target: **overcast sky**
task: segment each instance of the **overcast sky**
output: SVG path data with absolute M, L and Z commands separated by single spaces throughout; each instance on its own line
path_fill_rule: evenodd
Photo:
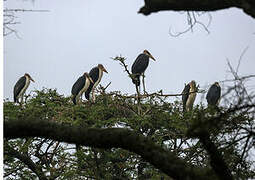
M 10 35 L 4 38 L 4 97 L 13 100 L 13 88 L 17 80 L 27 72 L 37 82 L 31 83 L 27 92 L 45 87 L 50 88 L 56 88 L 59 93 L 69 96 L 73 84 L 82 73 L 87 72 L 99 63 L 103 64 L 109 73 L 103 76 L 101 84 L 105 85 L 112 82 L 108 90 L 112 91 L 116 90 L 131 94 L 135 92 L 134 86 L 119 64 L 110 58 L 120 54 L 127 58 L 126 62 L 130 67 L 137 56 L 146 48 L 155 58 L 157 62 L 151 61 L 146 71 L 146 81 L 147 91 L 154 92 L 162 89 L 164 93 L 181 93 L 185 83 L 194 80 L 204 88 L 213 82 L 231 78 L 228 68 L 226 58 L 236 67 L 239 57 L 245 48 L 249 47 L 242 60 L 239 72 L 242 75 L 255 74 L 255 20 L 238 9 L 229 9 L 211 13 L 212 21 L 209 27 L 210 35 L 199 25 L 194 27 L 193 33 L 189 32 L 178 37 L 172 37 L 169 33 L 170 28 L 176 32 L 185 30 L 187 26 L 186 14 L 171 11 L 155 13 L 147 16 L 136 13 L 143 4 L 143 0 L 110 0 L 106 1 L 98 0 L 78 0 L 74 1 L 68 0 L 37 0 L 33 2 L 20 0 L 4 1 L 4 7 L 12 8 L 42 10 L 49 10 L 49 12 L 34 12 L 16 13 L 20 24 L 14 27 L 18 32 L 20 39 L 14 35 Z M 208 16 L 206 15 L 200 19 L 206 24 L 208 23 Z M 255 89 L 254 79 L 249 87 Z M 200 103 L 198 98 L 195 103 Z

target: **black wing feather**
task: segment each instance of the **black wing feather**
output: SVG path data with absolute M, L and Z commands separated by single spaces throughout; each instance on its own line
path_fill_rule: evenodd
M 182 96 L 183 107 L 183 111 L 186 111 L 186 104 L 189 96 L 190 86 L 188 83 L 187 86 L 186 84 L 182 92 L 183 95 Z
M 84 76 L 80 76 L 82 77 L 79 77 L 77 81 L 76 81 L 72 87 L 72 88 L 71 92 L 73 96 L 72 99 L 74 104 L 76 104 L 76 97 L 80 91 L 84 86 L 85 85 L 86 79 Z
M 138 86 L 140 86 L 140 75 L 147 69 L 149 62 L 149 58 L 148 56 L 144 54 L 140 54 L 136 59 L 131 68 L 131 70 L 132 74 L 136 74 L 134 78 L 133 77 L 132 82 Z
M 209 105 L 216 105 L 221 95 L 221 88 L 218 86 L 214 84 L 209 88 L 207 95 L 206 96 L 207 101 Z
M 78 94 L 83 87 L 84 87 L 86 80 L 87 79 L 83 76 L 79 77 L 78 79 L 74 84 L 72 88 L 72 95 L 78 95 Z
M 24 76 L 22 76 L 17 82 L 14 87 L 14 102 L 18 102 L 17 95 L 18 97 L 18 95 L 21 91 L 24 86 L 25 86 L 26 82 L 26 77 Z
M 148 66 L 149 62 L 149 58 L 148 56 L 144 54 L 140 54 L 136 59 L 131 68 L 131 72 L 134 74 L 141 74 L 145 71 Z
M 92 90 L 94 84 L 98 79 L 99 77 L 99 68 L 97 67 L 95 67 L 91 69 L 89 73 L 89 75 L 93 81 L 94 83 L 90 83 L 90 84 L 88 88 L 85 93 L 85 96 L 88 101 L 89 99 L 89 95 Z

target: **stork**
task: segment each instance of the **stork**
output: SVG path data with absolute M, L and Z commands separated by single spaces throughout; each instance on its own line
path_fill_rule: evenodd
M 209 106 L 218 106 L 220 101 L 221 92 L 221 88 L 218 82 L 214 82 L 216 83 L 212 84 L 208 91 L 207 95 L 206 96 L 207 101 Z
M 91 83 L 95 83 L 93 81 L 87 72 L 85 72 L 82 76 L 78 78 L 78 79 L 74 84 L 72 87 L 71 94 L 72 92 L 72 100 L 74 104 L 80 103 L 81 99 L 83 93 L 87 90 Z
M 99 83 L 100 82 L 103 75 L 103 72 L 109 73 L 107 71 L 102 64 L 97 64 L 99 65 L 95 67 L 90 70 L 89 75 L 92 79 L 94 83 L 89 85 L 88 89 L 86 90 L 85 95 L 85 96 L 88 101 L 90 98 L 90 93 L 92 90 L 92 101 L 95 102 L 95 92 L 94 92 L 96 87 Z
M 185 85 L 185 86 L 182 92 L 182 96 L 183 108 L 183 112 L 189 111 L 192 110 L 193 106 L 196 96 L 197 90 L 196 86 L 196 82 L 194 80 L 189 83 L 190 84 Z
M 16 83 L 14 87 L 14 102 L 20 103 L 23 103 L 23 97 L 25 92 L 30 84 L 30 80 L 31 81 L 35 82 L 28 73 L 25 73 L 24 76 L 21 77 Z M 19 101 L 19 99 L 21 99 L 20 102 Z
M 148 50 L 144 50 L 142 54 L 138 55 L 138 56 L 134 62 L 131 68 L 132 76 L 132 82 L 135 84 L 138 91 L 139 93 L 140 91 L 140 77 L 142 74 L 143 78 L 143 84 L 144 94 L 145 92 L 144 75 L 144 73 L 147 68 L 149 64 L 149 60 L 150 58 L 155 61 L 155 59 L 150 53 Z M 139 86 L 139 91 L 138 89 Z

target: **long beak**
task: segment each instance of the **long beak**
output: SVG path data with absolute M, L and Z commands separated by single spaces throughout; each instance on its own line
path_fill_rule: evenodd
M 103 67 L 103 71 L 107 73 L 108 73 L 106 69 L 104 68 Z
M 32 82 L 36 82 L 31 78 L 30 79 Z
M 156 61 L 154 57 L 151 55 L 148 56 L 155 61 Z
M 94 82 L 90 76 L 89 78 L 90 82 L 94 84 Z

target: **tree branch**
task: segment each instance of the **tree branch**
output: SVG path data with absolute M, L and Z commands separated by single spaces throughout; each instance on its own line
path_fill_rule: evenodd
M 228 167 L 224 160 L 223 156 L 222 155 L 218 149 L 215 145 L 210 138 L 210 137 L 209 133 L 205 132 L 203 132 L 199 137 L 200 140 L 207 151 L 209 155 L 211 160 L 210 163 L 212 167 L 215 171 L 219 177 L 220 179 L 225 180 L 233 180 L 233 176 L 232 176 L 231 172 Z
M 138 13 L 141 13 L 145 15 L 148 15 L 154 12 L 162 11 L 166 10 L 181 11 L 213 11 L 225 9 L 234 7 L 242 9 L 244 12 L 254 18 L 255 18 L 255 4 L 253 0 L 145 0 L 145 5 L 140 9 Z
M 38 177 L 41 180 L 47 180 L 47 179 L 43 172 L 42 173 L 42 169 L 31 160 L 27 155 L 21 154 L 21 153 L 17 151 L 6 143 L 5 142 L 4 147 L 5 153 L 18 159 L 28 166 L 28 168 L 34 172 Z
M 85 127 L 74 126 L 67 124 L 61 124 L 44 120 L 29 119 L 29 120 L 20 119 L 18 120 L 4 120 L 4 138 L 41 137 L 63 142 L 78 144 L 93 147 L 106 149 L 111 148 L 122 148 L 140 155 L 143 159 L 150 163 L 174 179 L 194 179 L 198 180 L 213 179 L 217 179 L 213 171 L 207 168 L 203 168 L 194 166 L 177 157 L 174 153 L 168 151 L 156 144 L 151 140 L 130 130 L 121 128 L 110 128 L 106 129 L 90 128 L 83 129 Z

